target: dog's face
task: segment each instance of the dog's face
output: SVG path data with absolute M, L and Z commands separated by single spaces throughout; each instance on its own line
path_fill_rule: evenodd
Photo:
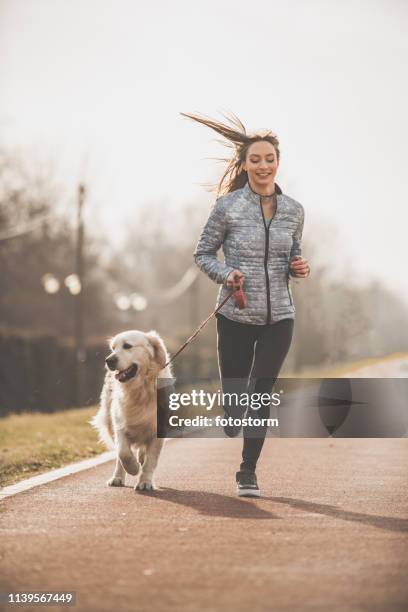
M 133 379 L 137 380 L 142 379 L 149 373 L 158 374 L 161 369 L 165 366 L 167 356 L 164 344 L 159 335 L 153 330 L 147 333 L 136 330 L 129 330 L 116 335 L 109 341 L 111 352 L 105 360 L 107 366 L 111 371 L 115 371 L 115 377 L 120 383 L 125 383 Z

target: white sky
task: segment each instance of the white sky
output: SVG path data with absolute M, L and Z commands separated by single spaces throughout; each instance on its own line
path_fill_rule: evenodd
M 213 141 L 217 134 L 178 115 L 180 111 L 197 112 L 221 119 L 220 110 L 233 110 L 250 130 L 267 126 L 279 134 L 282 156 L 278 182 L 285 192 L 304 204 L 306 212 L 305 236 L 314 241 L 332 264 L 361 281 L 376 277 L 408 296 L 404 258 L 408 223 L 406 177 L 408 130 L 407 124 L 408 90 L 406 74 L 408 43 L 408 2 L 396 0 L 265 0 L 249 3 L 242 0 L 170 1 L 85 0 L 0 0 L 0 136 L 7 145 L 20 147 L 35 158 L 51 160 L 67 190 L 75 190 L 75 180 L 86 177 L 92 189 L 86 208 L 89 221 L 101 216 L 106 237 L 117 236 L 141 201 L 163 201 L 163 209 L 187 201 L 206 210 L 211 198 L 198 183 L 215 180 L 222 167 L 208 158 L 229 152 Z M 319 228 L 327 219 L 337 231 L 337 240 Z

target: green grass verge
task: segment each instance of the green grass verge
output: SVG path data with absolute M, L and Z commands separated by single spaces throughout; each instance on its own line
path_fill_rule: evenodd
M 105 446 L 98 442 L 97 432 L 89 425 L 88 420 L 97 412 L 97 406 L 67 410 L 52 414 L 28 413 L 13 415 L 0 419 L 0 486 L 5 486 L 30 477 L 70 463 L 95 456 L 106 450 Z

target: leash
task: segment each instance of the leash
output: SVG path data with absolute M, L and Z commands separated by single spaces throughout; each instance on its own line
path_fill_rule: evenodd
M 242 281 L 240 281 L 240 285 L 238 289 L 232 291 L 219 305 L 200 325 L 195 331 L 178 350 L 170 359 L 165 365 L 164 368 L 171 363 L 187 346 L 198 334 L 201 330 L 207 323 L 222 307 L 234 294 L 238 306 L 242 308 L 246 307 L 246 299 L 242 286 Z

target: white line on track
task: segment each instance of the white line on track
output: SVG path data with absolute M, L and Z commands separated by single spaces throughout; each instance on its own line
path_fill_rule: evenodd
M 115 458 L 115 451 L 107 451 L 95 457 L 78 462 L 56 469 L 47 472 L 30 478 L 9 486 L 0 489 L 0 501 L 6 498 L 17 494 L 43 484 L 46 484 L 52 481 L 96 466 L 112 460 Z

